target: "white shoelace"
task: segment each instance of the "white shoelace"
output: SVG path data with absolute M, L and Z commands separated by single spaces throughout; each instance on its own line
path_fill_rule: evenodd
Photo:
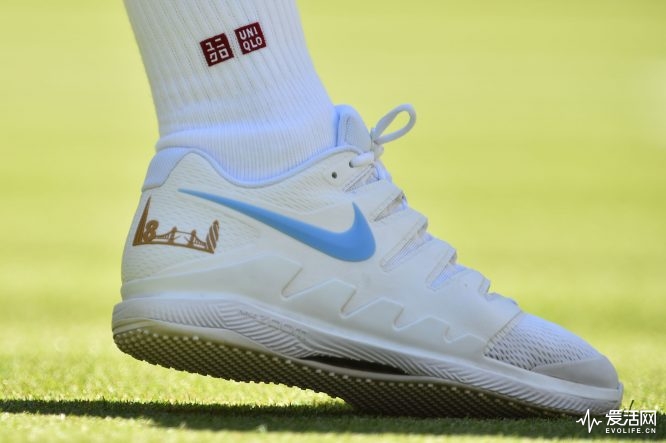
M 370 134 L 372 142 L 370 150 L 357 156 L 349 162 L 351 167 L 359 167 L 366 166 L 379 160 L 384 151 L 383 144 L 393 141 L 401 137 L 410 131 L 413 127 L 416 121 L 416 113 L 414 107 L 408 104 L 402 104 L 390 111 L 377 122 L 376 126 L 371 129 Z M 399 114 L 404 112 L 408 114 L 409 119 L 403 127 L 393 132 L 384 135 L 384 132 L 394 121 Z
M 371 129 L 370 134 L 372 142 L 370 150 L 358 155 L 350 161 L 350 167 L 361 167 L 374 164 L 377 172 L 376 179 L 384 179 L 391 180 L 390 174 L 379 160 L 384 151 L 384 144 L 396 140 L 409 132 L 413 127 L 416 121 L 416 113 L 414 107 L 408 104 L 402 104 L 390 111 L 377 122 L 376 126 Z M 416 233 L 413 239 L 407 245 L 390 260 L 398 264 L 408 255 L 433 238 L 427 232 L 427 224 L 423 229 Z M 450 261 L 440 270 L 431 283 L 432 288 L 437 288 L 454 275 L 466 269 L 464 266 L 457 264 L 457 255 L 455 252 Z M 403 195 L 381 212 L 384 217 L 407 207 L 406 199 Z M 404 112 L 410 117 L 407 123 L 401 128 L 387 134 L 383 134 L 399 115 Z

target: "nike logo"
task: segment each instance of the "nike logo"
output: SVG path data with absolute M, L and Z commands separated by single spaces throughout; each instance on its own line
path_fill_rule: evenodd
M 343 232 L 330 231 L 250 204 L 216 195 L 198 191 L 185 189 L 179 189 L 180 192 L 210 201 L 232 209 L 265 224 L 294 239 L 331 257 L 350 262 L 357 262 L 366 260 L 373 256 L 375 251 L 375 241 L 368 223 L 358 207 L 353 203 L 354 219 L 350 228 Z

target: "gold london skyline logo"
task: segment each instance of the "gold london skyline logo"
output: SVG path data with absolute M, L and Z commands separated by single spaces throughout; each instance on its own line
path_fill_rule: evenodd
M 158 233 L 159 223 L 156 219 L 148 220 L 149 209 L 152 198 L 148 198 L 137 228 L 133 241 L 133 246 L 146 245 L 163 245 L 183 247 L 213 254 L 215 251 L 219 237 L 219 222 L 216 220 L 212 223 L 204 240 L 199 239 L 196 230 L 186 231 L 181 231 L 175 226 L 167 232 L 160 234 Z

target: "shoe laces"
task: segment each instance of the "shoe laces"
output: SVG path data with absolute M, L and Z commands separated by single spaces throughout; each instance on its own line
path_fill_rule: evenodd
M 379 159 L 384 152 L 384 144 L 395 140 L 401 137 L 410 131 L 414 126 L 416 119 L 416 112 L 412 105 L 408 104 L 403 104 L 394 108 L 378 121 L 376 125 L 370 130 L 370 138 L 371 140 L 370 149 L 354 157 L 348 164 L 353 168 L 362 167 L 374 165 L 374 172 L 371 176 L 366 178 L 365 184 L 378 180 L 385 180 L 392 181 L 391 175 Z M 406 197 L 403 194 L 394 201 L 379 215 L 378 220 L 407 207 Z M 385 134 L 384 133 L 401 113 L 408 113 L 409 119 L 403 127 L 395 131 Z
M 392 181 L 389 173 L 380 160 L 380 158 L 384 152 L 384 144 L 396 140 L 409 132 L 413 127 L 416 121 L 416 112 L 411 104 L 403 104 L 394 108 L 378 121 L 376 125 L 370 130 L 371 146 L 369 150 L 358 155 L 351 160 L 349 164 L 352 168 L 374 165 L 376 173 L 370 181 L 386 179 Z M 393 258 L 389 259 L 386 265 L 398 265 L 408 256 L 433 238 L 427 231 L 427 222 L 405 245 Z M 464 266 L 457 264 L 457 254 L 454 248 L 454 253 L 448 262 L 441 267 L 433 275 L 429 285 L 434 289 L 438 288 L 454 275 L 466 269 Z M 406 198 L 403 194 L 385 208 L 378 217 L 378 220 L 408 207 Z M 384 133 L 401 113 L 406 113 L 409 118 L 405 125 L 399 129 L 389 133 Z
M 413 127 L 416 121 L 416 112 L 412 105 L 408 104 L 402 104 L 390 111 L 383 117 L 378 122 L 370 131 L 371 145 L 369 150 L 350 160 L 350 167 L 360 167 L 367 166 L 376 162 L 379 160 L 384 151 L 384 144 L 395 140 L 401 137 L 410 131 Z M 392 124 L 398 116 L 403 112 L 408 114 L 409 119 L 403 127 L 395 131 L 385 134 L 384 133 Z M 377 170 L 381 178 L 389 178 L 387 170 L 382 167 Z

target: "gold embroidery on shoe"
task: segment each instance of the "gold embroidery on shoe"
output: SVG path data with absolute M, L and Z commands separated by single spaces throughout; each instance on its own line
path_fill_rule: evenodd
M 166 233 L 158 234 L 159 221 L 155 220 L 148 220 L 148 215 L 151 199 L 152 198 L 148 198 L 137 228 L 133 241 L 133 246 L 155 244 L 184 247 L 213 254 L 215 251 L 219 237 L 219 222 L 216 220 L 212 222 L 205 240 L 200 240 L 195 229 L 190 232 L 179 231 L 176 226 Z

